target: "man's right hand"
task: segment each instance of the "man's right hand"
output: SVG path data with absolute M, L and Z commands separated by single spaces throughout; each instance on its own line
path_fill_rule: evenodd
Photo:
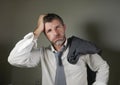
M 43 19 L 45 15 L 40 15 L 38 21 L 37 26 L 33 33 L 34 33 L 35 38 L 37 39 L 39 36 L 44 30 L 44 26 Z

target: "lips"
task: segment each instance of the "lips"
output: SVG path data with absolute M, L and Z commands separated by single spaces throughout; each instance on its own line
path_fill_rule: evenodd
M 56 42 L 59 41 L 63 41 L 65 39 L 61 38 L 57 38 L 53 40 Z

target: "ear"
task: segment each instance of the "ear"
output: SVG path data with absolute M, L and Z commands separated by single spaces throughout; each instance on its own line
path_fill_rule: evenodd
M 64 23 L 64 28 L 66 31 L 66 25 Z

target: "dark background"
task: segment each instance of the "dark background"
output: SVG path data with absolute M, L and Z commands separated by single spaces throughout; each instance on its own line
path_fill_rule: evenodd
M 120 2 L 118 1 L 96 0 L 74 0 L 76 1 L 70 0 L 58 0 L 60 1 L 54 0 L 0 0 L 0 85 L 41 85 L 41 71 L 40 67 L 32 68 L 20 68 L 14 67 L 9 64 L 8 65 L 7 59 L 11 50 L 17 42 L 18 41 L 23 38 L 23 36 L 30 32 L 32 32 L 36 26 L 37 21 L 40 14 L 49 13 L 47 12 L 53 13 L 51 12 L 56 13 L 60 15 L 64 20 L 66 24 L 67 28 L 67 32 L 66 33 L 68 37 L 74 35 L 84 39 L 89 40 L 93 42 L 103 50 L 102 55 L 103 59 L 105 59 L 108 63 L 110 67 L 110 71 L 109 84 L 107 85 L 120 85 L 120 55 L 120 6 Z M 41 35 L 39 40 L 38 41 L 38 46 L 43 45 L 45 46 L 49 44 L 47 40 L 44 35 Z

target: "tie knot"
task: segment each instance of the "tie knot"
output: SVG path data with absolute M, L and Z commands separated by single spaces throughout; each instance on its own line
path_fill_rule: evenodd
M 64 46 L 63 46 L 60 51 L 56 52 L 54 52 L 57 62 L 58 65 L 61 66 L 62 66 L 62 61 L 61 57 L 66 47 Z
M 62 66 L 62 62 L 61 55 L 62 57 L 62 52 L 59 52 L 55 53 L 55 56 L 57 61 L 57 65 Z

